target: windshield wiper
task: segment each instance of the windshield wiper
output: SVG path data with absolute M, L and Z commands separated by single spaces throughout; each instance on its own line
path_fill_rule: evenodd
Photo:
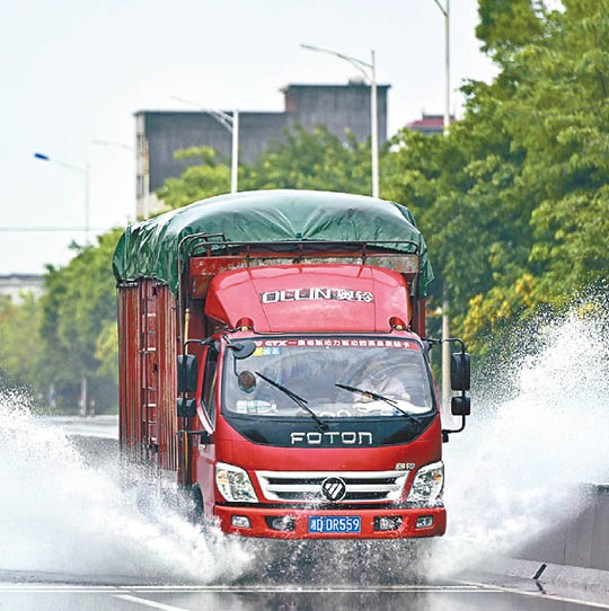
M 421 422 L 418 418 L 399 407 L 398 401 L 394 399 L 381 395 L 372 391 L 362 389 L 338 383 L 335 383 L 335 386 L 366 397 L 375 400 L 379 400 L 385 402 L 405 416 L 411 419 L 418 424 Z
M 301 397 L 286 387 L 257 371 L 255 373 L 262 379 L 282 392 L 291 399 L 302 409 L 308 413 L 315 421 L 322 432 L 326 431 L 328 427 L 327 423 L 323 422 L 307 404 L 307 400 Z

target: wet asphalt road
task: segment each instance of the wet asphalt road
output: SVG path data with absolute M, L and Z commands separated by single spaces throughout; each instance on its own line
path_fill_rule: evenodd
M 491 610 L 572 611 L 584 609 L 609 609 L 609 592 L 543 587 L 534 581 L 496 576 L 477 571 L 452 577 L 444 581 L 429 583 L 405 574 L 403 582 L 393 579 L 391 585 L 367 583 L 366 574 L 354 575 L 353 583 L 334 585 L 325 580 L 323 584 L 316 583 L 315 575 L 299 585 L 297 578 L 286 579 L 281 583 L 252 579 L 240 585 L 178 585 L 157 580 L 149 583 L 140 583 L 120 576 L 56 574 L 24 571 L 10 572 L 0 570 L 0 610 L 73 610 L 84 611 L 165 609 L 169 610 L 228 609 L 232 610 L 269 609 L 313 609 L 317 610 L 390 609 L 430 611 L 440 610 L 461 611 Z M 74 439 L 86 458 L 93 461 L 99 453 L 106 457 L 116 451 L 116 422 L 111 418 L 97 419 L 64 419 L 60 426 L 77 435 Z M 293 563 L 298 566 L 298 558 L 293 558 Z
M 567 591 L 540 591 L 534 583 L 518 582 L 497 584 L 479 575 L 486 583 L 461 582 L 374 587 L 360 586 L 323 587 L 303 586 L 270 586 L 258 585 L 225 587 L 221 586 L 127 585 L 108 584 L 104 585 L 53 583 L 51 578 L 38 574 L 36 582 L 0 583 L 0 609 L 76 611 L 89 610 L 144 610 L 148 608 L 171 610 L 226 609 L 242 610 L 267 609 L 301 609 L 330 610 L 377 609 L 431 611 L 475 611 L 479 610 L 508 611 L 574 611 L 586 609 L 609 609 L 607 593 Z M 52 583 L 44 583 L 45 578 Z

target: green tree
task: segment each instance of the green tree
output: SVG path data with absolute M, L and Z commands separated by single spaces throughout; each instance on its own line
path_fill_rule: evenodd
M 45 294 L 42 299 L 42 317 L 41 326 L 42 348 L 40 374 L 47 385 L 54 384 L 57 389 L 59 400 L 66 406 L 76 406 L 81 380 L 84 376 L 88 379 L 89 396 L 95 400 L 98 407 L 105 409 L 116 405 L 116 365 L 112 366 L 111 361 L 115 353 L 108 345 L 108 329 L 116 322 L 116 299 L 115 282 L 112 272 L 112 258 L 114 249 L 122 230 L 116 230 L 99 236 L 99 245 L 79 248 L 78 254 L 63 268 L 49 267 L 45 279 Z
M 528 204 L 531 211 L 529 228 L 520 244 L 528 248 L 527 258 L 510 274 L 496 273 L 492 288 L 475 296 L 464 325 L 477 338 L 496 333 L 497 326 L 511 320 L 519 321 L 541 307 L 561 308 L 575 301 L 578 293 L 590 286 L 606 287 L 609 265 L 607 238 L 609 231 L 609 176 L 607 169 L 609 146 L 609 111 L 607 102 L 609 78 L 609 1 L 564 0 L 565 11 L 543 12 L 542 33 L 515 47 L 498 81 L 510 93 L 501 100 L 502 123 L 509 134 L 512 149 L 522 151 L 523 157 L 514 184 L 517 196 L 515 201 L 521 210 Z
M 8 297 L 0 297 L 0 376 L 3 380 L 3 384 L 10 386 L 20 386 L 35 392 L 39 390 L 39 383 L 38 368 L 40 357 L 40 338 L 38 333 L 41 316 L 41 309 L 39 301 L 32 293 L 25 293 L 20 303 L 15 303 Z
M 200 162 L 186 168 L 180 178 L 168 178 L 161 189 L 157 192 L 158 196 L 168 208 L 175 209 L 204 198 L 228 192 L 230 187 L 230 169 L 224 159 L 211 147 L 193 147 L 182 151 L 177 151 L 175 155 L 176 159 L 184 159 L 195 160 Z
M 359 143 L 353 134 L 347 132 L 347 141 L 344 145 L 339 137 L 332 133 L 324 126 L 319 126 L 309 133 L 302 126 L 296 126 L 285 133 L 285 140 L 272 143 L 269 147 L 258 159 L 248 174 L 246 182 L 247 188 L 258 189 L 304 189 L 371 194 L 371 172 L 370 143 Z
M 570 296 L 565 286 L 577 289 L 607 278 L 609 262 L 606 245 L 609 232 L 609 179 L 607 162 L 609 147 L 609 1 L 565 0 L 565 13 L 553 13 L 548 20 L 548 34 L 540 44 L 534 45 L 516 59 L 517 63 L 528 67 L 528 86 L 519 88 L 510 111 L 514 119 L 515 136 L 527 150 L 527 161 L 523 173 L 523 182 L 540 197 L 532 219 L 536 239 L 531 254 L 531 263 L 542 278 L 544 291 L 559 301 L 562 296 Z
M 477 37 L 483 42 L 482 50 L 488 54 L 505 67 L 516 52 L 531 42 L 532 39 L 541 35 L 543 29 L 541 16 L 545 11 L 545 7 L 542 1 L 534 2 L 530 0 L 479 0 L 478 16 L 480 20 L 476 30 Z
M 484 293 L 493 287 L 500 273 L 515 278 L 528 256 L 527 240 L 531 234 L 529 224 L 532 205 L 520 192 L 518 182 L 524 155 L 522 150 L 515 146 L 507 128 L 507 121 L 502 112 L 502 101 L 509 95 L 502 84 L 487 85 L 480 83 L 470 83 L 466 89 L 469 96 L 467 115 L 452 127 L 449 137 L 427 137 L 404 130 L 396 135 L 392 143 L 393 154 L 385 158 L 383 195 L 411 208 L 428 242 L 437 279 L 432 286 L 432 302 L 439 299 L 443 286 L 448 286 L 454 323 L 459 323 L 467 313 L 470 299 L 479 293 Z

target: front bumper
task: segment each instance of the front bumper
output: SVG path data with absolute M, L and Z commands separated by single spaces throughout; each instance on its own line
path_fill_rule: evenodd
M 215 505 L 214 514 L 218 520 L 220 529 L 226 534 L 237 534 L 242 536 L 281 539 L 376 539 L 419 538 L 442 536 L 446 529 L 446 510 L 442 508 L 392 509 L 383 508 L 375 509 L 324 510 L 304 509 L 251 507 L 247 506 L 227 506 Z M 359 516 L 361 520 L 361 533 L 309 533 L 308 528 L 309 516 L 322 516 L 326 517 L 339 516 Z M 378 523 L 381 518 L 400 518 L 398 527 L 389 530 L 378 530 Z M 292 524 L 293 530 L 279 530 L 269 526 L 274 518 L 283 518 Z M 249 528 L 235 526 L 232 522 L 233 516 L 246 517 L 250 523 Z M 429 526 L 416 528 L 417 520 L 431 516 L 433 523 Z

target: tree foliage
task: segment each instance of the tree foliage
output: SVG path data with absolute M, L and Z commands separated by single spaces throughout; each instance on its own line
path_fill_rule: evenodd
M 37 374 L 40 357 L 40 350 L 38 329 L 41 317 L 41 310 L 39 302 L 31 292 L 23 295 L 20 302 L 16 303 L 9 297 L 0 297 L 0 380 L 3 386 L 16 386 L 26 388 L 37 393 L 40 380 Z
M 609 194 L 607 163 L 609 148 L 609 6 L 607 0 L 564 0 L 564 11 L 548 11 L 541 2 L 493 0 L 479 0 L 479 32 L 484 48 L 501 67 L 493 84 L 470 82 L 462 88 L 468 96 L 467 113 L 452 129 L 448 138 L 428 139 L 402 131 L 394 140 L 395 155 L 391 159 L 391 183 L 385 194 L 411 206 L 428 240 L 441 283 L 449 287 L 453 324 L 481 351 L 488 350 L 494 340 L 541 307 L 559 308 L 572 301 L 576 293 L 589 285 L 603 286 L 608 276 Z
M 351 133 L 346 134 L 347 141 L 344 145 L 340 138 L 331 132 L 324 126 L 318 126 L 310 133 L 300 126 L 296 126 L 286 132 L 284 140 L 272 143 L 268 150 L 261 155 L 250 171 L 246 183 L 246 189 L 306 189 L 369 194 L 371 190 L 371 159 L 369 142 L 359 143 Z
M 116 352 L 111 348 L 104 349 L 108 340 L 108 328 L 116 323 L 116 298 L 115 283 L 112 273 L 112 256 L 121 231 L 115 230 L 99 237 L 99 245 L 79 248 L 78 254 L 63 268 L 49 267 L 45 279 L 45 293 L 41 301 L 42 317 L 40 330 L 42 350 L 39 374 L 48 386 L 52 384 L 57 388 L 59 401 L 75 407 L 79 392 L 81 380 L 85 376 L 88 381 L 89 395 L 101 409 L 116 406 Z
M 479 0 L 478 13 L 480 20 L 476 30 L 477 37 L 483 42 L 482 50 L 506 67 L 516 52 L 530 43 L 532 39 L 542 34 L 542 23 L 539 13 L 543 13 L 545 8 L 542 2 L 533 3 L 529 0 Z
M 176 158 L 200 160 L 198 164 L 187 167 L 180 178 L 168 178 L 157 194 L 166 206 L 172 210 L 206 197 L 210 197 L 228 192 L 230 185 L 230 169 L 226 163 L 212 147 L 193 147 L 176 153 Z

